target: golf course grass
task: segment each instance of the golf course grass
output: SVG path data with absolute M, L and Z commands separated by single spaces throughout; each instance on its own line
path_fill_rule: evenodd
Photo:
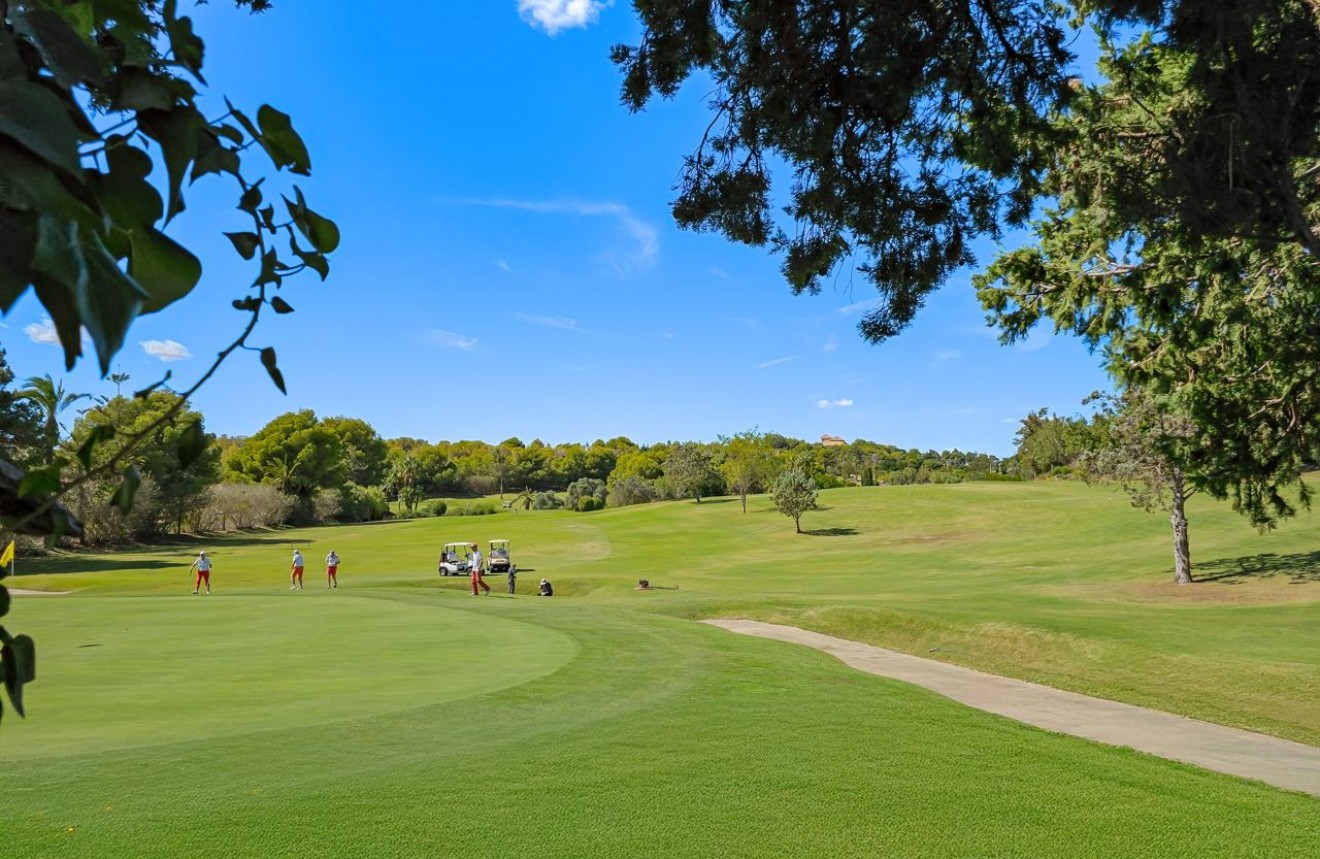
M 25 562 L 8 585 L 69 595 L 16 598 L 7 625 L 37 638 L 40 676 L 28 691 L 29 718 L 0 725 L 0 843 L 15 857 L 527 857 L 1303 857 L 1320 844 L 1320 801 L 1187 766 L 1027 728 L 903 684 L 862 674 L 810 649 L 733 635 L 691 620 L 726 615 L 784 622 L 1000 673 L 1320 744 L 1320 530 L 1308 515 L 1260 537 L 1226 508 L 1206 501 L 1191 508 L 1193 558 L 1214 581 L 1173 587 L 1166 525 L 1105 488 L 1043 483 L 849 489 L 825 492 L 800 535 L 760 497 L 744 516 L 736 500 L 662 504 L 584 514 L 548 511 L 246 534 L 103 555 L 76 554 Z M 434 556 L 444 541 L 512 539 L 520 594 L 469 597 L 466 580 L 436 577 Z M 304 592 L 287 591 L 288 556 L 296 545 L 313 561 L 333 548 L 343 557 L 340 589 L 328 592 L 313 563 Z M 215 553 L 214 594 L 193 596 L 187 566 L 198 547 Z M 530 597 L 542 575 L 555 583 L 555 599 Z M 679 590 L 633 591 L 637 578 Z

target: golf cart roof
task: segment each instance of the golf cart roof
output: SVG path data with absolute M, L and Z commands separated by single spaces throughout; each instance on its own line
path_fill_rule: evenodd
M 461 542 L 454 542 L 446 543 L 444 547 L 447 549 L 450 547 L 461 547 L 468 548 L 476 544 L 469 541 L 465 541 Z
M 506 539 L 491 539 L 489 542 L 492 544 L 500 543 L 504 544 L 508 544 L 510 541 Z

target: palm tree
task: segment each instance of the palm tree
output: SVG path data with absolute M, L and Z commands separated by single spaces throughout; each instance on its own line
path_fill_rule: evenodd
M 26 380 L 27 387 L 16 395 L 37 405 L 44 415 L 44 426 L 43 430 L 48 446 L 52 450 L 58 442 L 62 431 L 58 418 L 59 414 L 76 402 L 90 395 L 83 393 L 76 394 L 65 392 L 62 382 L 56 382 L 50 374 L 39 377 L 31 377 Z

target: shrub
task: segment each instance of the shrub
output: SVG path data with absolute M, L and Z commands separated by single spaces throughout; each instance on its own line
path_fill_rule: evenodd
M 350 483 L 341 492 L 341 506 L 339 517 L 341 521 L 351 522 L 374 521 L 384 518 L 389 506 L 383 491 L 377 487 L 365 487 Z
M 563 508 L 564 503 L 555 492 L 538 492 L 532 497 L 531 504 L 532 509 L 542 510 Z
M 338 516 L 342 508 L 341 494 L 339 490 L 333 489 L 318 490 L 311 498 L 311 515 L 313 520 L 319 523 L 328 522 Z
M 587 477 L 573 482 L 567 487 L 567 506 L 574 509 L 581 509 L 578 505 L 579 500 L 585 497 L 594 497 L 604 505 L 607 491 L 605 482 L 599 479 Z
M 498 512 L 494 503 L 489 501 L 476 501 L 472 502 L 467 502 L 450 510 L 447 515 L 452 516 L 476 516 L 491 515 Z
M 435 517 L 444 516 L 448 509 L 448 505 L 444 500 L 438 499 L 431 499 L 421 503 L 418 507 L 418 514 L 422 516 Z
M 258 527 L 272 527 L 286 524 L 297 502 L 294 497 L 282 495 L 275 487 L 265 484 L 245 484 L 223 483 L 211 487 L 208 501 L 199 519 L 203 524 L 203 530 L 231 530 Z
M 599 510 L 605 506 L 603 501 L 593 495 L 584 495 L 578 499 L 574 509 L 580 512 L 589 512 Z
M 652 483 L 634 475 L 615 481 L 609 488 L 607 497 L 609 506 L 619 507 L 652 502 L 661 496 Z

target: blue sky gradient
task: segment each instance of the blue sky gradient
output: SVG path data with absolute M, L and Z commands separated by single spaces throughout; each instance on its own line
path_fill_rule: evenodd
M 1099 360 L 1074 339 L 1037 331 L 1024 345 L 998 346 L 963 272 L 935 294 L 912 328 L 884 346 L 867 346 L 855 330 L 872 290 L 845 272 L 819 296 L 793 297 L 768 252 L 674 228 L 668 210 L 681 165 L 708 122 L 701 82 L 635 116 L 619 104 L 619 74 L 607 58 L 611 44 L 635 41 L 638 31 L 629 3 L 582 0 L 484 0 L 480 3 L 388 4 L 367 15 L 361 3 L 280 0 L 273 11 L 253 18 L 219 1 L 192 12 L 207 48 L 205 69 L 214 106 L 222 94 L 252 114 L 265 101 L 290 114 L 312 153 L 313 176 L 301 183 L 312 206 L 338 222 L 344 237 L 326 284 L 309 274 L 290 280 L 281 293 L 297 312 L 264 317 L 252 344 L 275 346 L 290 394 L 283 396 L 269 383 L 254 353 L 235 355 L 195 399 L 213 433 L 248 435 L 282 412 L 301 408 L 368 419 L 385 438 L 583 441 L 625 435 L 640 443 L 676 439 L 709 440 L 753 427 L 809 439 L 827 433 L 911 447 L 1010 453 L 1017 422 L 1034 408 L 1075 415 L 1085 394 L 1108 385 Z M 170 230 L 204 259 L 204 281 L 188 299 L 136 323 L 116 364 L 141 388 L 172 369 L 178 388 L 194 381 L 245 320 L 229 306 L 255 275 L 220 233 L 244 228 L 230 185 L 209 176 L 190 190 L 189 207 Z M 3 321 L 0 337 L 17 376 L 64 375 L 59 348 L 43 339 L 43 309 L 29 295 Z M 115 392 L 87 359 L 65 378 L 68 389 L 103 394 Z

